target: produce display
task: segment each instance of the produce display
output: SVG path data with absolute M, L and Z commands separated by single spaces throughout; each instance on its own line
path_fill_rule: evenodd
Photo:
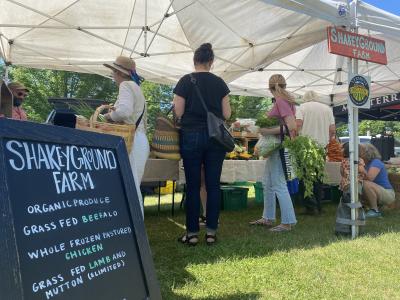
M 325 165 L 325 150 L 314 141 L 308 137 L 304 136 L 299 136 L 292 140 L 287 137 L 283 142 L 283 146 L 288 149 L 291 156 L 294 171 L 298 179 L 304 181 L 305 190 L 304 197 L 308 197 L 313 196 L 313 183 L 319 181 L 323 181 Z
M 245 160 L 254 159 L 255 157 L 251 154 L 248 153 L 246 148 L 243 147 L 238 145 L 235 145 L 235 147 L 233 151 L 226 154 L 226 159 L 232 159 Z
M 343 159 L 343 148 L 341 143 L 335 139 L 332 139 L 327 146 L 327 160 L 330 162 L 341 162 Z

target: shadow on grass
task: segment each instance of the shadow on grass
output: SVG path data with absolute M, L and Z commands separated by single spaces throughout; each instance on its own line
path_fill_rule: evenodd
M 188 247 L 177 242 L 177 238 L 184 233 L 184 210 L 175 210 L 175 216 L 171 218 L 170 204 L 163 204 L 160 212 L 154 211 L 154 207 L 145 207 L 145 222 L 164 299 L 191 299 L 189 298 L 180 298 L 174 292 L 174 288 L 180 288 L 197 280 L 188 270 L 191 265 L 212 264 L 222 260 L 239 260 L 245 258 L 265 257 L 277 252 L 285 252 L 298 249 L 311 249 L 317 247 L 323 247 L 336 242 L 350 239 L 345 237 L 336 237 L 334 233 L 336 203 L 326 203 L 323 208 L 325 212 L 319 216 L 305 216 L 297 215 L 298 223 L 292 232 L 278 233 L 269 232 L 267 228 L 258 226 L 249 226 L 248 222 L 260 217 L 262 212 L 262 205 L 256 205 L 251 201 L 247 210 L 232 212 L 222 211 L 220 218 L 220 227 L 218 231 L 218 243 L 211 247 L 205 245 L 204 238 L 204 227 L 200 233 L 200 243 L 195 247 Z M 389 232 L 399 232 L 398 211 L 390 211 L 385 214 L 383 219 L 368 220 L 365 235 L 374 236 Z M 245 295 L 230 295 L 223 298 L 206 298 L 209 299 L 257 299 L 257 295 L 253 294 Z M 295 209 L 297 213 L 301 211 L 301 207 Z M 277 210 L 277 216 L 281 215 Z
M 236 294 L 231 294 L 226 296 L 220 297 L 212 297 L 208 296 L 205 298 L 198 298 L 196 299 L 205 300 L 245 300 L 243 299 L 250 300 L 256 300 L 260 298 L 260 294 L 256 293 L 234 293 Z M 189 300 L 193 298 L 182 296 L 176 295 L 175 294 L 173 299 L 178 300 Z

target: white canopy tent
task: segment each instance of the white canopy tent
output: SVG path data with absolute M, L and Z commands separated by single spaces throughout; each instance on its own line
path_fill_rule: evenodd
M 343 16 L 338 15 L 338 7 L 343 1 L 325 0 L 321 1 L 305 0 L 301 1 L 285 0 L 251 0 L 243 1 L 221 0 L 216 1 L 204 0 L 74 0 L 58 1 L 36 0 L 0 0 L 0 54 L 6 62 L 29 67 L 55 69 L 95 73 L 109 77 L 109 70 L 103 67 L 103 63 L 112 61 L 120 54 L 131 56 L 136 60 L 139 73 L 148 80 L 163 83 L 174 83 L 184 74 L 193 69 L 192 60 L 194 49 L 204 42 L 211 42 L 215 50 L 216 59 L 213 71 L 229 82 L 233 93 L 265 96 L 267 92 L 266 83 L 270 74 L 279 72 L 287 76 L 289 89 L 299 95 L 308 89 L 314 89 L 324 95 L 335 94 L 334 102 L 343 102 L 347 79 L 345 59 L 327 52 L 326 25 L 347 25 L 351 23 L 350 10 Z M 400 58 L 398 51 L 400 44 L 400 17 L 385 12 L 360 1 L 358 11 L 359 25 L 386 40 L 389 66 L 361 63 L 360 72 L 371 74 L 374 80 L 373 93 L 380 94 L 399 90 Z
M 271 75 L 275 73 L 280 73 L 286 78 L 289 90 L 293 93 L 302 95 L 306 90 L 313 90 L 322 95 L 321 99 L 328 104 L 332 103 L 336 105 L 347 103 L 347 82 L 348 78 L 347 61 L 346 57 L 330 54 L 328 51 L 327 41 L 325 40 L 307 48 L 278 60 L 269 65 L 261 74 L 256 72 L 248 73 L 233 81 L 231 85 L 233 92 L 246 89 L 248 94 L 255 94 L 264 95 L 268 92 L 266 83 Z M 385 66 L 363 61 L 359 61 L 359 73 L 368 76 L 372 77 L 371 91 L 373 96 L 379 96 L 396 93 L 400 91 L 400 42 L 381 34 L 373 36 L 385 40 L 388 59 L 389 63 Z
M 281 73 L 287 78 L 289 90 L 299 95 L 310 88 L 328 97 L 333 104 L 345 102 L 349 67 L 356 72 L 372 76 L 372 96 L 398 92 L 400 87 L 400 17 L 378 9 L 361 1 L 313 0 L 248 0 L 244 1 L 224 0 L 71 0 L 59 1 L 37 0 L 0 0 L 0 54 L 6 62 L 22 66 L 96 73 L 107 76 L 110 72 L 102 66 L 104 62 L 112 62 L 120 54 L 133 57 L 137 61 L 138 72 L 148 80 L 163 83 L 174 83 L 184 74 L 192 69 L 193 52 L 201 43 L 208 42 L 213 44 L 216 56 L 213 72 L 222 77 L 230 84 L 233 94 L 267 95 L 266 83 L 271 73 Z M 386 40 L 388 66 L 364 63 L 359 64 L 327 52 L 326 29 L 328 25 L 343 26 Z M 357 189 L 356 184 L 358 150 L 358 109 L 349 109 L 351 184 L 352 202 L 357 202 Z M 352 237 L 357 236 L 357 225 L 352 225 Z M 352 209 L 352 221 L 356 220 L 355 205 Z

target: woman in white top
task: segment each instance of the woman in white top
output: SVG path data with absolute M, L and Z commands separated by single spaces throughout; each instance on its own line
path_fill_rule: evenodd
M 106 119 L 113 122 L 131 124 L 135 124 L 142 115 L 142 119 L 135 131 L 133 146 L 129 156 L 130 162 L 141 207 L 143 212 L 143 203 L 140 189 L 140 185 L 143 175 L 146 162 L 150 152 L 148 140 L 146 134 L 147 116 L 146 112 L 145 99 L 140 87 L 140 79 L 136 72 L 136 66 L 134 61 L 128 57 L 120 56 L 111 64 L 105 64 L 103 65 L 113 70 L 113 77 L 119 88 L 119 92 L 117 100 L 114 105 L 113 111 L 105 114 Z

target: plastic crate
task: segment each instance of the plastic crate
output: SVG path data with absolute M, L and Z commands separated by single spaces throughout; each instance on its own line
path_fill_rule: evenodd
M 225 187 L 221 187 L 222 200 L 221 203 L 221 209 L 224 210 L 230 211 L 241 210 L 247 208 L 248 189 L 246 188 L 229 186 L 227 187 L 223 186 Z
M 250 186 L 254 185 L 250 182 L 246 181 L 237 181 L 235 182 L 230 185 L 235 186 L 241 187 L 244 186 Z
M 341 195 L 341 191 L 339 190 L 339 186 L 331 186 L 330 193 L 330 200 L 334 202 L 339 203 L 340 201 Z
M 166 181 L 165 186 L 161 186 L 160 189 L 160 194 L 164 195 L 168 194 L 172 194 L 173 192 L 173 181 Z M 158 193 L 158 188 L 159 187 L 155 188 L 155 192 Z
M 262 182 L 257 182 L 254 184 L 255 194 L 255 203 L 264 203 L 263 186 Z

